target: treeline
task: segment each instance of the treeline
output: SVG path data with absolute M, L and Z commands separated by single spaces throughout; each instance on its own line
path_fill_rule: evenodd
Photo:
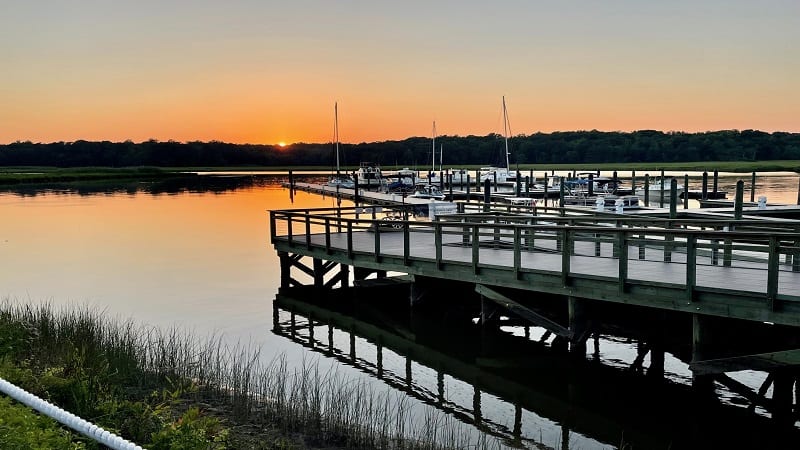
M 576 131 L 518 135 L 508 139 L 511 164 L 552 164 L 720 161 L 759 161 L 785 159 L 800 160 L 800 133 L 745 131 L 732 130 L 698 133 L 668 132 L 645 130 L 633 132 Z M 73 142 L 39 143 L 17 142 L 0 146 L 0 166 L 55 166 L 62 167 L 107 166 L 111 167 L 138 166 L 184 167 L 191 166 L 331 166 L 335 163 L 332 143 L 317 144 L 299 143 L 284 147 L 252 144 L 233 144 L 216 141 L 204 142 L 149 141 L 141 142 L 93 142 L 80 140 Z M 429 137 L 413 137 L 404 140 L 354 144 L 340 144 L 342 165 L 357 165 L 362 161 L 374 161 L 384 166 L 413 167 L 423 168 L 430 165 L 432 145 Z M 436 139 L 437 162 L 442 150 L 445 168 L 472 165 L 504 164 L 504 138 L 497 133 L 484 136 L 443 136 Z

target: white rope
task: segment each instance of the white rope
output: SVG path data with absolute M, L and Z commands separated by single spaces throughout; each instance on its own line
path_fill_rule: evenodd
M 0 391 L 17 401 L 44 414 L 82 434 L 87 436 L 106 446 L 115 450 L 143 450 L 141 447 L 114 434 L 56 406 L 10 383 L 4 379 L 0 377 Z

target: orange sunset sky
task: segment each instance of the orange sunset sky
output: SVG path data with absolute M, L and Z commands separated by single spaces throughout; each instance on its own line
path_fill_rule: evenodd
M 531 0 L 465 1 L 302 0 L 286 1 L 136 1 L 4 1 L 0 21 L 0 144 L 24 139 L 39 142 L 84 140 L 218 140 L 241 143 L 328 142 L 333 138 L 333 104 L 338 100 L 340 139 L 344 142 L 380 141 L 430 135 L 434 119 L 439 135 L 502 133 L 501 96 L 506 95 L 512 134 L 589 129 L 627 131 L 641 129 L 696 131 L 730 129 L 800 132 L 800 0 L 674 0 L 667 2 L 625 0 L 556 2 Z

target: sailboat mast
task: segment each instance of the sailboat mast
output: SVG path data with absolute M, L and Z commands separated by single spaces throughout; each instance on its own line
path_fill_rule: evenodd
M 502 100 L 503 111 L 504 131 L 505 150 L 506 166 L 506 170 L 510 170 L 509 158 L 508 141 L 508 136 L 509 130 L 507 112 L 505 100 L 503 95 Z
M 336 174 L 338 180 L 340 173 L 339 149 L 338 121 L 338 102 L 335 102 L 335 119 L 334 136 L 335 142 L 336 164 Z
M 435 148 L 436 130 L 435 121 L 433 121 L 432 143 L 432 167 L 431 172 L 433 172 L 436 170 L 435 161 Z

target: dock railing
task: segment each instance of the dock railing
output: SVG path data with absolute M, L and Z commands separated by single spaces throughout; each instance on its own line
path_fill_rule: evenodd
M 343 251 L 350 260 L 357 254 L 378 263 L 387 257 L 401 257 L 403 266 L 412 266 L 416 260 L 434 262 L 436 271 L 446 266 L 467 266 L 477 276 L 485 268 L 505 268 L 518 280 L 525 271 L 559 272 L 563 286 L 569 286 L 575 276 L 590 276 L 616 280 L 619 292 L 624 293 L 632 283 L 655 283 L 681 289 L 687 302 L 694 302 L 696 289 L 726 290 L 725 277 L 736 277 L 730 284 L 731 293 L 737 290 L 735 281 L 747 291 L 758 293 L 769 309 L 774 309 L 776 300 L 800 301 L 800 224 L 793 221 L 671 219 L 614 215 L 567 214 L 551 207 L 549 215 L 534 215 L 524 208 L 499 212 L 439 215 L 435 220 L 417 220 L 409 216 L 409 210 L 371 207 L 327 208 L 270 211 L 271 241 L 285 241 L 290 248 L 322 248 L 326 254 Z M 546 256 L 551 264 L 554 255 L 560 255 L 560 266 L 540 266 L 535 261 Z M 455 248 L 468 249 L 469 260 L 448 251 Z M 603 270 L 585 271 L 587 261 L 593 261 Z M 391 249 L 384 237 L 388 232 L 395 236 Z M 398 249 L 396 236 L 402 236 L 402 246 Z M 739 269 L 737 273 L 713 268 Z M 676 269 L 682 273 L 679 280 L 675 275 Z

